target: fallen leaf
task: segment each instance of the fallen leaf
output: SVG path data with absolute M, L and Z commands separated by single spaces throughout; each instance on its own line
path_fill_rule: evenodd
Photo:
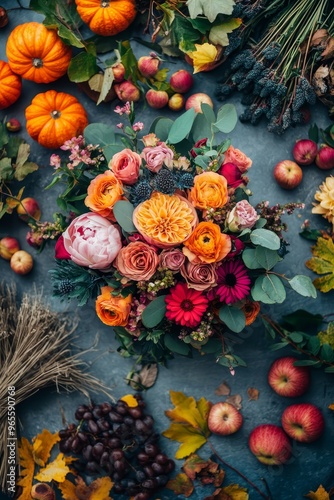
M 327 42 L 325 50 L 321 53 L 321 57 L 324 59 L 328 59 L 333 57 L 334 55 L 334 37 L 329 37 L 327 41 Z
M 234 395 L 232 395 L 227 398 L 226 401 L 227 402 L 233 405 L 236 409 L 240 410 L 242 407 L 241 400 L 242 402 L 242 397 L 238 394 Z
M 329 405 L 328 408 L 333 411 L 334 411 L 334 403 L 333 403 Z
M 201 470 L 198 476 L 198 478 L 203 485 L 212 484 L 216 487 L 220 487 L 223 482 L 225 477 L 225 471 L 219 467 L 219 464 L 209 459 L 207 461 L 206 467 Z
M 31 496 L 30 494 L 34 475 L 34 471 L 35 465 L 33 455 L 33 450 L 32 446 L 26 438 L 22 437 L 18 444 L 18 448 L 20 471 L 20 475 L 17 482 L 17 485 L 22 487 L 22 492 L 18 498 L 18 500 L 31 500 Z
M 129 394 L 127 394 L 120 398 L 123 401 L 130 407 L 137 407 L 138 405 L 138 401 L 133 395 Z
M 48 429 L 43 429 L 43 431 L 35 437 L 32 441 L 33 445 L 32 444 L 33 450 L 33 455 L 35 463 L 43 467 L 44 467 L 50 456 L 53 447 L 60 439 L 58 432 L 53 435 Z
M 147 389 L 153 386 L 156 381 L 158 374 L 158 365 L 153 363 L 154 364 L 149 364 L 144 366 L 140 371 L 139 374 L 140 380 L 140 384 L 146 389 Z
M 194 486 L 190 478 L 184 473 L 180 473 L 173 479 L 169 480 L 167 484 L 166 483 L 166 488 L 167 488 L 173 491 L 175 495 L 183 495 L 187 498 L 192 494 L 194 490 Z
M 319 237 L 315 246 L 312 247 L 312 251 L 313 257 L 305 263 L 308 268 L 318 274 L 323 274 L 324 276 L 315 279 L 313 283 L 316 288 L 325 293 L 333 289 L 334 289 L 334 244 L 333 240 Z
M 75 480 L 75 484 L 68 480 L 66 480 L 58 486 L 62 494 L 62 498 L 65 500 L 112 500 L 109 493 L 113 485 L 113 483 L 109 477 L 105 476 L 94 480 L 88 487 L 81 477 L 77 477 Z
M 183 466 L 182 465 L 182 469 L 185 473 L 191 480 L 195 480 L 197 475 L 201 470 L 207 466 L 207 462 L 196 454 L 191 454 L 186 460 Z
M 248 397 L 250 401 L 253 400 L 258 400 L 259 396 L 259 390 L 253 387 L 249 387 L 247 390 Z
M 316 492 L 311 491 L 307 494 L 304 496 L 311 499 L 312 500 L 330 500 L 330 498 L 329 494 L 324 488 L 322 485 L 320 485 L 317 490 Z
M 36 476 L 35 474 L 35 479 L 41 482 L 49 482 L 53 480 L 61 484 L 65 480 L 66 476 L 70 471 L 69 467 L 66 465 L 66 461 L 63 453 L 59 453 L 57 457 L 51 462 L 46 465 L 46 467 L 42 468 Z
M 162 433 L 164 436 L 172 440 L 182 443 L 177 451 L 176 450 L 175 457 L 177 459 L 181 459 L 186 457 L 190 455 L 206 443 L 207 438 L 201 434 L 195 429 L 191 426 L 178 423 L 175 423 L 170 425 L 169 429 L 168 429 Z
M 215 391 L 215 394 L 219 396 L 226 396 L 230 395 L 231 391 L 231 390 L 227 383 L 225 381 L 217 387 Z
M 204 500 L 232 500 L 232 497 L 231 497 L 225 492 L 220 488 L 213 492 L 213 494 L 205 498 Z
M 191 52 L 187 52 L 187 55 L 192 59 L 193 63 L 193 73 L 195 74 L 204 70 L 209 65 L 215 61 L 217 56 L 217 49 L 215 45 L 207 43 L 201 44 L 195 44 L 196 50 Z
M 225 493 L 227 493 L 232 500 L 248 500 L 249 496 L 247 490 L 247 489 L 242 487 L 237 484 L 232 484 L 221 489 Z

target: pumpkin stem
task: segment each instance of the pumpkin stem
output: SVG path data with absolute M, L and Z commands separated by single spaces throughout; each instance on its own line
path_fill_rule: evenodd
M 110 1 L 104 1 L 106 0 L 102 1 L 101 0 L 100 6 L 103 8 L 109 7 L 110 5 Z
M 50 114 L 53 119 L 56 119 L 60 118 L 61 114 L 61 112 L 56 110 L 53 110 Z
M 43 66 L 43 62 L 42 59 L 38 58 L 33 58 L 32 63 L 35 68 L 41 68 Z

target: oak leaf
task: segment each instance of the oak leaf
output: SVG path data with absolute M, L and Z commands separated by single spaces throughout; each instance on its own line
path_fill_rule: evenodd
M 166 488 L 167 488 L 173 491 L 175 495 L 183 495 L 187 498 L 192 494 L 194 490 L 194 486 L 190 478 L 184 473 L 180 473 L 173 479 L 169 480 L 167 484 L 166 483 Z
M 312 247 L 312 251 L 313 257 L 304 263 L 307 267 L 316 273 L 324 276 L 317 278 L 313 281 L 314 286 L 319 290 L 324 293 L 328 292 L 334 288 L 334 243 L 332 239 L 319 237 L 315 246 Z
M 312 500 L 330 500 L 330 498 L 329 494 L 324 488 L 322 485 L 320 485 L 317 490 L 316 492 L 311 491 L 307 494 L 304 496 L 311 499 Z
M 53 435 L 48 429 L 43 429 L 43 431 L 35 437 L 32 441 L 33 455 L 35 463 L 43 467 L 44 467 L 50 456 L 53 447 L 60 439 L 58 432 Z
M 17 482 L 17 485 L 22 487 L 22 492 L 18 498 L 18 500 L 31 500 L 31 496 L 30 493 L 32 485 L 34 475 L 34 471 L 35 465 L 33 455 L 33 448 L 29 441 L 26 438 L 22 437 L 18 445 L 18 449 L 20 469 L 20 476 Z
M 46 465 L 46 467 L 42 468 L 36 476 L 35 474 L 35 479 L 41 482 L 49 482 L 53 480 L 59 483 L 61 483 L 65 480 L 66 476 L 70 471 L 70 470 L 66 463 L 66 459 L 63 453 L 59 453 L 57 457 L 51 462 Z

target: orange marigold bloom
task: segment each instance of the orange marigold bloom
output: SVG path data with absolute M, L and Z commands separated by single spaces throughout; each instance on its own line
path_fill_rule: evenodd
M 178 245 L 182 243 L 189 237 L 197 223 L 198 219 L 195 209 L 188 200 L 178 195 L 167 195 L 160 192 L 154 192 L 150 199 L 145 201 L 137 206 L 133 214 L 133 222 L 139 232 L 145 239 L 149 243 L 161 248 L 165 248 Z
M 195 176 L 194 179 L 194 185 L 191 189 L 189 195 L 190 200 L 195 207 L 204 210 L 210 208 L 216 208 L 214 209 L 222 208 L 227 203 L 228 199 L 227 181 L 225 177 L 215 172 L 208 171 Z
M 203 262 L 212 263 L 221 261 L 231 250 L 231 239 L 229 235 L 220 232 L 220 228 L 217 224 L 210 222 L 200 222 L 191 235 L 189 239 L 184 242 L 183 252 L 191 262 Z
M 123 185 L 110 170 L 98 175 L 90 182 L 90 184 L 87 191 L 88 195 L 85 199 L 84 204 L 92 211 L 110 220 L 115 221 L 113 214 L 113 208 L 116 202 L 123 199 Z
M 128 318 L 131 310 L 132 295 L 129 295 L 125 298 L 120 295 L 118 296 L 112 296 L 111 293 L 113 290 L 113 288 L 109 286 L 101 287 L 101 295 L 98 296 L 96 300 L 96 311 L 97 315 L 101 321 L 105 324 L 109 326 L 126 326 L 128 322 Z
M 245 315 L 246 321 L 246 326 L 248 326 L 253 323 L 256 319 L 260 311 L 260 303 L 256 301 L 255 302 L 248 300 L 246 300 L 242 307 L 242 309 Z

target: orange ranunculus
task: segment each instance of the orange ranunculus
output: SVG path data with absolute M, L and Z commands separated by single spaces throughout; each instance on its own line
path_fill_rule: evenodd
M 246 300 L 241 309 L 242 309 L 245 315 L 246 321 L 246 326 L 247 326 L 253 323 L 257 317 L 260 311 L 260 303 L 256 301 Z
M 212 263 L 221 261 L 231 250 L 231 239 L 229 235 L 220 232 L 220 228 L 217 224 L 210 222 L 200 222 L 191 235 L 184 243 L 183 252 L 191 262 L 201 262 Z
M 216 208 L 214 209 L 222 208 L 227 203 L 228 199 L 227 181 L 224 177 L 217 173 L 208 171 L 194 177 L 194 185 L 191 189 L 189 195 L 190 200 L 195 207 L 204 210 L 210 208 Z
M 126 326 L 128 322 L 128 318 L 130 313 L 131 307 L 132 297 L 133 296 L 129 295 L 125 298 L 120 295 L 116 296 L 112 296 L 111 293 L 113 290 L 111 286 L 106 286 L 101 289 L 102 294 L 97 297 L 96 302 L 96 311 L 97 315 L 101 321 L 105 324 L 109 326 Z
M 118 180 L 128 185 L 132 185 L 136 183 L 139 176 L 139 172 L 142 160 L 141 156 L 137 153 L 127 148 L 115 154 L 110 161 L 108 166 L 114 173 Z
M 230 146 L 227 150 L 224 155 L 224 159 L 223 164 L 228 163 L 232 163 L 236 165 L 242 173 L 246 172 L 251 166 L 252 164 L 252 160 L 248 157 L 241 151 L 239 149 L 232 147 L 234 146 Z
M 123 198 L 123 185 L 110 170 L 98 175 L 90 182 L 90 184 L 87 191 L 88 195 L 85 199 L 85 205 L 90 208 L 90 210 L 110 220 L 115 221 L 113 214 L 113 208 L 116 202 Z

